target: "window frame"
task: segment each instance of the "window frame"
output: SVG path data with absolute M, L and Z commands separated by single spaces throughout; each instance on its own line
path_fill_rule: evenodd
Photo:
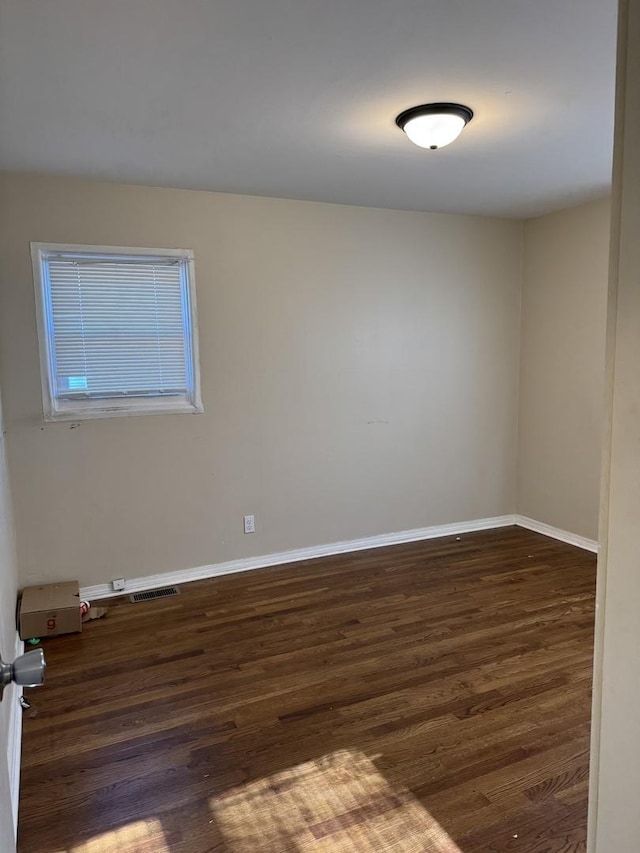
M 30 242 L 33 272 L 44 420 L 48 422 L 134 416 L 156 414 L 200 413 L 204 411 L 201 398 L 196 295 L 195 287 L 194 250 L 178 248 L 171 249 L 56 243 Z M 50 294 L 47 260 L 51 255 L 96 255 L 124 259 L 128 257 L 169 258 L 183 260 L 186 273 L 187 308 L 183 321 L 186 325 L 185 342 L 191 347 L 187 373 L 190 380 L 186 399 L 177 400 L 173 397 L 151 396 L 98 398 L 79 400 L 62 400 L 56 393 L 53 322 L 49 306 Z

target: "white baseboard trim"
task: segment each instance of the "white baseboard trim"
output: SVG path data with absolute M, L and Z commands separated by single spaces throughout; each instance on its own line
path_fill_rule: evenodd
M 520 515 L 506 515 L 497 517 L 434 526 L 304 548 L 254 557 L 239 559 L 187 569 L 127 579 L 126 588 L 127 594 L 198 580 L 274 566 L 374 548 L 478 531 L 516 525 L 593 552 L 599 550 L 597 542 Z M 90 601 L 112 597 L 116 595 L 109 584 L 81 587 L 81 597 Z
M 599 549 L 599 545 L 597 541 L 566 531 L 521 515 L 516 514 L 514 518 L 514 523 L 519 526 L 555 539 L 575 546 L 591 552 L 597 553 Z
M 23 688 L 13 684 L 6 689 L 4 701 L 9 701 L 9 726 L 8 735 L 7 758 L 13 819 L 14 837 L 17 838 L 20 777 L 22 730 L 22 709 L 19 702 Z M 16 637 L 13 660 L 24 652 L 24 644 L 16 633 Z
M 392 545 L 515 525 L 515 518 L 512 514 L 496 517 L 439 525 L 316 546 L 254 557 L 240 559 L 188 569 L 141 577 L 127 579 L 126 594 L 172 585 L 283 564 L 315 559 L 322 557 Z M 109 584 L 81 587 L 81 599 L 94 600 L 112 597 L 116 595 Z

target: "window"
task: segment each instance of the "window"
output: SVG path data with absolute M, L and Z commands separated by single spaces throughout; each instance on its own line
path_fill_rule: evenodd
M 46 420 L 93 418 L 152 413 L 201 412 L 199 386 L 193 257 L 192 251 L 59 245 L 34 243 L 32 247 L 40 349 L 44 411 Z

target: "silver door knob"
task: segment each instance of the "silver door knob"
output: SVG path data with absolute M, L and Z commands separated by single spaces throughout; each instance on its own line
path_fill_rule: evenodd
M 12 664 L 6 663 L 0 658 L 0 701 L 5 686 L 12 682 L 19 685 L 33 687 L 43 684 L 46 670 L 46 664 L 43 649 L 36 649 L 28 652 L 17 658 Z

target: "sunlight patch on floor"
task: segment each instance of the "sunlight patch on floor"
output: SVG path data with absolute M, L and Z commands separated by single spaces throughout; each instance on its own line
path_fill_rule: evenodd
M 310 851 L 332 853 L 463 853 L 441 826 L 408 790 L 390 784 L 366 755 L 354 750 L 342 750 L 238 787 L 212 798 L 209 805 L 217 827 L 223 836 L 229 853 L 244 853 Z
M 114 851 L 126 851 L 126 853 L 170 853 L 170 848 L 166 840 L 160 821 L 156 817 L 125 825 L 84 842 L 71 848 L 70 853 L 114 853 Z

